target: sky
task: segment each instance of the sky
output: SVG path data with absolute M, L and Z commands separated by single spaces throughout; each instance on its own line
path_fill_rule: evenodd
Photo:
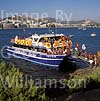
M 78 20 L 87 19 L 91 19 L 97 21 L 99 21 L 100 23 L 100 0 L 0 0 L 0 16 L 1 18 L 7 15 L 7 14 L 9 15 L 11 13 L 16 13 L 21 14 L 28 13 L 29 15 L 32 14 L 33 14 L 33 15 L 37 13 L 39 17 L 40 17 L 46 14 L 47 16 L 47 13 L 49 17 L 51 17 L 55 18 L 60 17 L 62 16 L 64 19 L 72 17 L 70 18 L 73 20 Z

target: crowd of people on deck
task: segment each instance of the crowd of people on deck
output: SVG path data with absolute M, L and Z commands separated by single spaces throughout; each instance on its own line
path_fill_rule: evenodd
M 71 51 L 70 50 L 72 46 L 72 40 L 69 38 L 65 38 L 64 36 L 64 39 L 62 39 L 56 40 L 51 43 L 52 48 L 48 48 L 47 51 L 48 54 L 53 54 L 55 55 L 60 54 L 58 55 L 64 54 L 68 54 L 66 55 L 71 54 Z
M 68 50 L 70 47 L 71 49 L 72 43 L 71 39 L 66 37 L 67 36 L 56 36 L 54 37 L 45 37 L 40 39 L 39 43 L 39 47 L 43 47 L 41 48 L 45 47 L 47 50 L 47 54 L 64 54 L 66 52 L 66 48 Z

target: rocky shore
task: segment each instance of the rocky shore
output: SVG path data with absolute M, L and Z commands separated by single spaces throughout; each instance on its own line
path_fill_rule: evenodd
M 40 79 L 55 79 L 59 80 L 62 79 L 66 79 L 71 78 L 78 77 L 82 78 L 88 76 L 86 77 L 91 77 L 91 78 L 93 77 L 91 76 L 92 74 L 95 79 L 96 77 L 95 75 L 94 77 L 94 72 L 97 72 L 99 70 L 100 70 L 99 68 L 96 68 L 92 69 L 88 67 L 89 68 L 82 69 L 78 69 L 73 72 L 69 73 L 68 72 L 66 73 L 62 73 L 60 72 L 56 69 L 41 67 L 41 68 L 35 64 L 32 63 L 24 60 L 19 59 L 15 59 L 13 58 L 8 61 L 14 63 L 15 66 L 20 69 L 20 71 L 24 73 L 25 74 L 30 75 L 34 78 L 33 79 L 39 78 Z M 95 101 L 99 101 L 100 97 L 100 88 L 99 90 L 100 86 L 99 87 L 98 83 L 93 82 L 91 83 L 88 85 L 87 84 L 87 88 L 81 90 L 81 89 L 77 91 L 77 90 L 73 92 L 70 93 L 65 91 L 66 90 L 62 91 L 65 93 L 57 92 L 53 91 L 54 95 L 55 95 L 56 92 L 58 95 L 58 97 L 56 94 L 56 100 L 54 101 L 91 101 L 89 100 Z M 96 73 L 98 74 L 100 72 Z M 91 86 L 92 85 L 94 86 Z

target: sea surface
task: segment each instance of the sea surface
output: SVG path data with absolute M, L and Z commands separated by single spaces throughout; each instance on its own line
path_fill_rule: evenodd
M 68 36 L 69 35 L 75 35 L 72 38 L 73 44 L 73 48 L 75 47 L 76 43 L 79 43 L 80 47 L 80 49 L 82 48 L 82 44 L 85 44 L 86 46 L 86 50 L 87 52 L 91 52 L 97 54 L 98 51 L 100 51 L 100 28 L 87 28 L 86 30 L 75 28 L 49 28 L 51 29 L 45 28 L 35 28 L 31 29 L 2 29 L 4 30 L 0 29 L 0 50 L 5 46 L 11 45 L 10 40 L 10 39 L 15 37 L 17 35 L 20 37 L 27 37 L 33 34 L 42 34 L 52 32 L 52 31 L 56 33 L 60 33 L 58 34 L 62 33 Z M 97 36 L 95 37 L 91 37 L 92 32 L 93 33 L 95 32 Z

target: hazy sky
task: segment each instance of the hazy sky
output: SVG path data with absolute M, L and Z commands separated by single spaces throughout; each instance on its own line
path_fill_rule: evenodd
M 72 14 L 72 19 L 76 20 L 80 20 L 85 18 L 89 18 L 100 22 L 100 0 L 0 0 L 0 16 L 2 16 L 2 9 L 5 16 L 6 11 L 8 13 L 20 13 L 18 14 L 25 13 L 39 13 L 39 16 L 45 12 L 46 14 L 47 12 L 49 17 L 54 17 L 55 19 L 56 15 L 56 10 L 62 10 L 63 14 L 67 14 L 67 16 L 71 16 L 69 15 Z

